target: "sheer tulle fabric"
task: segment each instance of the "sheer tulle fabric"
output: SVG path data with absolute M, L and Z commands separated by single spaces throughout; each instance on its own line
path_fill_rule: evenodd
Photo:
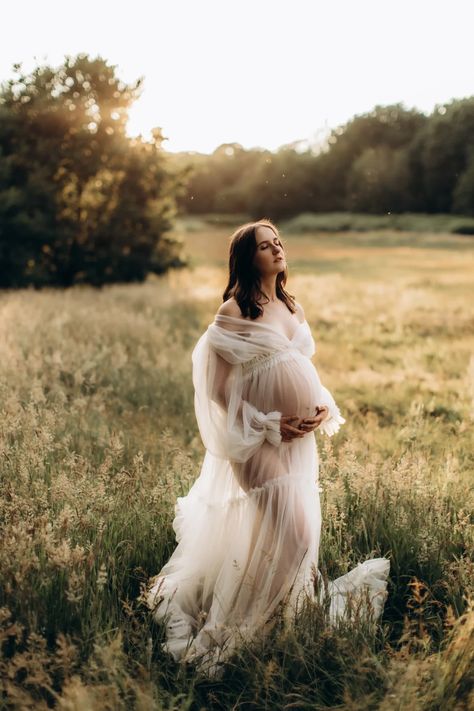
M 211 675 L 218 669 L 217 662 L 225 661 L 240 637 L 250 637 L 257 628 L 269 621 L 281 601 L 288 614 L 295 611 L 301 594 L 314 595 L 321 525 L 318 479 L 319 460 L 314 432 L 288 442 L 281 441 L 280 416 L 284 415 L 313 416 L 316 405 L 327 404 L 330 413 L 318 430 L 331 437 L 345 421 L 329 391 L 322 385 L 311 359 L 316 347 L 307 321 L 301 322 L 290 339 L 269 325 L 218 314 L 196 345 L 192 355 L 196 418 L 206 451 L 199 476 L 186 496 L 177 498 L 173 525 L 178 545 L 168 562 L 151 582 L 146 599 L 156 619 L 166 621 L 166 650 L 177 660 L 194 660 Z M 347 608 L 348 597 L 368 593 L 373 615 L 378 618 L 383 608 L 389 564 L 383 557 L 366 561 L 329 585 L 331 619 L 336 620 Z

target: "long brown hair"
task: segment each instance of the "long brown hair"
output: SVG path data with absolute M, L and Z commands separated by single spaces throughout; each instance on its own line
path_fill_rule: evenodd
M 256 230 L 260 225 L 269 227 L 279 239 L 281 239 L 277 228 L 270 219 L 263 218 L 255 222 L 246 223 L 235 230 L 230 239 L 229 258 L 229 277 L 227 286 L 223 294 L 223 302 L 233 296 L 239 306 L 243 316 L 254 319 L 263 314 L 263 308 L 257 303 L 257 299 L 265 296 L 261 289 L 260 274 L 252 262 L 257 249 Z M 283 301 L 292 313 L 296 313 L 295 297 L 287 292 L 284 287 L 287 281 L 288 271 L 286 265 L 284 271 L 279 272 L 276 277 L 276 296 Z

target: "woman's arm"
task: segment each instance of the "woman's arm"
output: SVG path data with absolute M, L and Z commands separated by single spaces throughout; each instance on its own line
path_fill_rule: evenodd
M 340 425 L 345 424 L 345 418 L 341 416 L 340 411 L 332 395 L 328 389 L 322 385 L 322 396 L 320 404 L 326 406 L 328 409 L 328 415 L 325 420 L 321 423 L 318 429 L 322 432 L 329 436 L 334 435 L 340 429 Z
M 240 397 L 235 417 L 235 425 L 242 437 L 242 444 L 258 441 L 261 445 L 265 439 L 275 446 L 279 445 L 282 440 L 280 428 L 282 413 L 278 411 L 274 411 L 267 413 L 260 412 L 251 403 Z M 216 366 L 212 399 L 216 402 L 227 412 L 232 394 L 232 384 L 231 379 L 232 365 L 216 353 Z

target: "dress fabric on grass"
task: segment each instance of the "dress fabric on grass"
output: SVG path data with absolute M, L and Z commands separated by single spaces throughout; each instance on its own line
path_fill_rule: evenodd
M 321 577 L 317 570 L 321 523 L 318 477 L 319 463 L 315 432 L 283 443 L 280 432 L 280 414 L 314 415 L 315 405 L 327 404 L 330 414 L 317 430 L 331 437 L 345 421 L 329 391 L 323 386 L 311 359 L 316 347 L 307 321 L 300 322 L 290 339 L 268 324 L 218 314 L 198 341 L 192 355 L 196 418 L 206 451 L 199 476 L 186 496 L 177 498 L 173 526 L 178 544 L 170 559 L 150 583 L 146 598 L 156 620 L 166 623 L 166 641 L 162 646 L 177 661 L 192 661 L 212 675 L 229 656 L 242 636 L 248 638 L 270 619 L 281 601 L 287 611 L 296 610 L 301 594 L 315 595 L 314 576 Z M 330 617 L 333 621 L 344 614 L 351 596 L 364 593 L 374 618 L 380 617 L 385 600 L 389 562 L 386 558 L 369 559 L 329 584 Z

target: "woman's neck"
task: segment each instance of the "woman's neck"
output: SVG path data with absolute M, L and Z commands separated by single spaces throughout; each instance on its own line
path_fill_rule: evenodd
M 273 276 L 266 280 L 262 278 L 260 285 L 260 289 L 269 300 L 274 302 L 278 299 L 276 291 L 276 278 Z

